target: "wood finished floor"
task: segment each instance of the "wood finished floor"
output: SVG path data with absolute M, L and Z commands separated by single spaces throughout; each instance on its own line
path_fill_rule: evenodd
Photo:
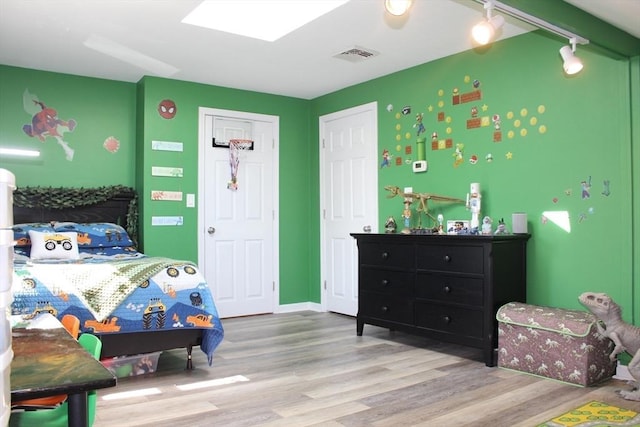
M 430 340 L 365 324 L 363 337 L 356 337 L 355 318 L 335 314 L 305 312 L 224 319 L 225 339 L 216 352 L 213 367 L 208 367 L 204 353 L 194 348 L 194 371 L 185 372 L 185 350 L 175 350 L 161 354 L 156 374 L 120 379 L 117 387 L 100 391 L 95 427 L 150 426 L 156 427 L 199 426 L 350 426 L 456 426 L 531 427 L 591 400 L 600 400 L 640 412 L 640 404 L 619 398 L 614 390 L 628 387 L 623 381 L 611 380 L 597 387 L 583 388 L 501 369 L 485 367 L 479 350 Z M 148 396 L 109 400 L 105 397 L 142 389 L 156 392 Z M 181 392 L 180 385 L 217 380 L 205 388 Z

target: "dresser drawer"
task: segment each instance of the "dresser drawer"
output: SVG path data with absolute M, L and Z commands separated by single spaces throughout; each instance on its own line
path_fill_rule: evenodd
M 362 293 L 359 297 L 359 308 L 358 317 L 362 316 L 408 324 L 413 324 L 413 300 L 409 298 L 400 298 L 400 297 L 371 293 Z
M 461 277 L 452 275 L 438 274 L 419 272 L 416 279 L 415 292 L 416 298 L 422 298 L 440 301 L 447 303 L 453 303 L 473 306 L 482 307 L 483 303 L 483 279 L 470 277 Z
M 359 285 L 361 291 L 370 291 L 401 296 L 411 296 L 413 293 L 415 274 L 410 272 L 362 267 L 359 272 Z
M 460 273 L 483 274 L 484 256 L 484 250 L 482 246 L 473 246 L 435 245 L 418 245 L 416 249 L 416 261 L 418 269 L 456 272 Z
M 409 244 L 382 243 L 362 242 L 358 244 L 359 258 L 361 264 L 378 266 L 383 267 L 398 268 L 415 270 L 415 259 L 414 246 Z
M 415 316 L 416 326 L 447 333 L 463 336 L 478 338 L 482 338 L 483 332 L 482 310 L 473 310 L 436 304 L 431 304 L 416 302 L 415 307 Z

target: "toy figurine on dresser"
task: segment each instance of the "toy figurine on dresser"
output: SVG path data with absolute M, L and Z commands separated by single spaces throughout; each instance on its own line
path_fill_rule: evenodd
M 479 222 L 479 218 L 481 210 L 481 204 L 480 183 L 470 183 L 470 191 L 467 195 L 466 207 L 471 211 L 472 216 L 470 224 L 470 234 L 477 234 L 480 226 Z
M 402 214 L 404 225 L 404 227 L 401 232 L 403 234 L 411 234 L 410 224 L 411 216 L 411 208 L 412 198 L 410 197 L 405 197 L 404 200 L 404 209 Z
M 393 234 L 396 232 L 397 226 L 396 222 L 393 216 L 389 216 L 385 223 L 385 232 L 388 234 Z

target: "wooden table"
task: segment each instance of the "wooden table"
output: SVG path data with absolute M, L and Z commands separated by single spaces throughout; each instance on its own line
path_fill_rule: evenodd
M 69 426 L 87 426 L 87 391 L 116 386 L 116 378 L 91 355 L 61 326 L 50 329 L 28 328 L 12 328 L 12 345 L 14 356 L 11 366 L 10 384 L 12 401 L 17 401 L 34 398 L 63 394 L 67 394 Z

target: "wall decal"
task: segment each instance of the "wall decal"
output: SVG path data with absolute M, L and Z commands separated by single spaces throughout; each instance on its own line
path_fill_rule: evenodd
M 591 175 L 590 177 L 589 175 L 588 180 L 584 180 L 580 182 L 581 188 L 581 198 L 584 199 L 588 199 L 590 198 L 591 180 Z
M 183 168 L 177 167 L 166 167 L 152 166 L 152 176 L 176 177 L 183 178 Z
M 417 136 L 421 135 L 420 134 L 425 132 L 425 127 L 423 123 L 423 113 L 420 113 L 416 114 L 416 124 L 414 124 L 414 128 L 417 128 L 416 133 Z
M 182 201 L 183 193 L 179 191 L 167 191 L 151 190 L 151 200 L 162 201 Z
M 119 150 L 120 146 L 120 144 L 119 140 L 112 136 L 111 136 L 104 140 L 103 146 L 107 151 L 111 153 L 115 153 Z
M 151 226 L 182 226 L 184 223 L 183 216 L 152 216 Z
M 152 141 L 152 150 L 161 151 L 166 151 L 183 152 L 183 143 L 179 142 L 161 141 Z
M 59 118 L 57 110 L 40 101 L 36 95 L 32 94 L 26 89 L 23 94 L 23 107 L 26 113 L 32 116 L 30 124 L 23 125 L 22 129 L 28 136 L 37 138 L 44 143 L 47 137 L 54 138 L 63 149 L 66 156 L 66 160 L 73 161 L 74 151 L 63 138 L 64 133 L 73 131 L 77 125 L 75 119 L 70 119 L 66 121 Z
M 165 99 L 160 102 L 158 106 L 158 112 L 161 117 L 165 119 L 173 119 L 177 113 L 177 106 L 173 100 Z
M 386 167 L 390 167 L 390 160 L 391 156 L 388 150 L 386 149 L 384 149 L 382 153 L 382 162 L 380 167 L 382 168 L 386 166 Z

